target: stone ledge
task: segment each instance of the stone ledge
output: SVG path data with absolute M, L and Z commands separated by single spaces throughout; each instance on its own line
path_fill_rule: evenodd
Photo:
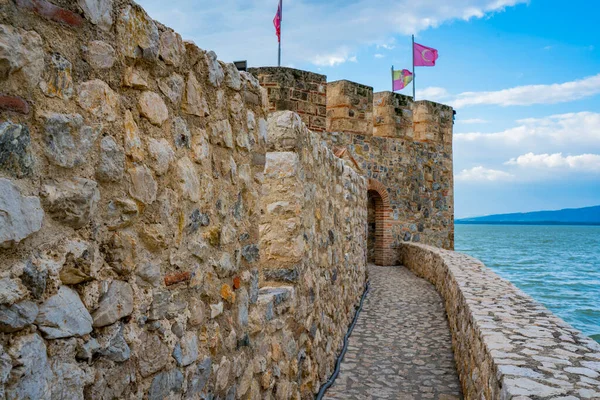
M 600 345 L 572 327 L 506 280 L 502 279 L 479 261 L 466 255 L 419 244 L 403 244 L 400 249 L 401 262 L 418 275 L 433 283 L 444 299 L 453 338 L 453 347 L 465 399 L 563 399 L 570 398 L 595 399 L 600 398 Z

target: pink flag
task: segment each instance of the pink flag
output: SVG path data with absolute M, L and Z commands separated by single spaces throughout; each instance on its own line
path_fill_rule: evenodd
M 413 75 L 408 69 L 404 69 L 400 71 L 393 70 L 393 90 L 395 91 L 404 89 L 413 79 Z
M 276 34 L 278 38 L 279 43 L 281 39 L 281 32 L 282 12 L 282 0 L 279 0 L 279 3 L 277 12 L 273 20 L 273 23 L 276 30 Z
M 438 50 L 428 47 L 422 45 L 414 42 L 414 49 L 413 47 L 414 57 L 414 66 L 435 66 L 435 62 L 438 57 Z

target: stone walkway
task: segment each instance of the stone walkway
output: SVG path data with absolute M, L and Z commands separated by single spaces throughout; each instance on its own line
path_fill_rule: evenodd
M 432 285 L 415 275 L 404 267 L 384 267 L 369 265 L 370 291 L 365 300 L 364 306 L 349 342 L 348 349 L 341 367 L 340 373 L 332 387 L 326 392 L 325 399 L 384 399 L 405 400 L 430 399 L 449 400 L 462 398 L 459 382 L 451 346 L 451 337 L 441 297 Z

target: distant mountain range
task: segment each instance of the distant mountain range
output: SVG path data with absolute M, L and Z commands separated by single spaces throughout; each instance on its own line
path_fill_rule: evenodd
M 501 214 L 478 217 L 458 219 L 454 223 L 461 224 L 515 224 L 538 225 L 600 225 L 600 206 L 596 206 L 573 209 L 567 209 L 552 211 L 541 211 L 522 213 Z

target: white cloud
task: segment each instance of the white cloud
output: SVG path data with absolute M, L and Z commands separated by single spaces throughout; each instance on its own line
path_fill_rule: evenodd
M 545 146 L 561 147 L 568 146 L 585 146 L 600 147 L 600 113 L 590 112 L 581 112 L 553 115 L 542 118 L 533 118 L 518 120 L 519 125 L 503 131 L 492 133 L 475 132 L 454 134 L 454 140 L 460 142 L 484 142 L 494 146 L 508 146 L 529 147 L 533 149 L 538 149 Z
M 568 102 L 592 96 L 600 93 L 600 74 L 582 79 L 561 83 L 541 85 L 525 85 L 497 91 L 477 92 L 465 92 L 457 95 L 451 104 L 455 108 L 459 108 L 476 105 L 489 105 L 510 106 L 517 105 L 550 104 Z
M 418 1 L 410 0 L 351 0 L 343 3 L 332 1 L 292 0 L 284 5 L 282 33 L 282 62 L 287 63 L 320 62 L 320 65 L 334 65 L 351 60 L 352 56 L 363 46 L 379 45 L 383 48 L 392 48 L 391 38 L 397 34 L 407 35 L 425 30 L 450 21 L 484 17 L 514 5 L 527 2 L 527 0 L 435 0 Z M 194 40 L 201 48 L 215 50 L 221 60 L 228 61 L 247 59 L 250 66 L 275 65 L 277 58 L 277 43 L 272 22 L 277 6 L 277 0 L 174 0 L 167 2 L 160 0 L 138 0 L 152 17 L 176 30 L 186 39 Z M 345 51 L 348 57 L 340 56 Z
M 488 122 L 487 120 L 478 118 L 473 118 L 471 119 L 459 119 L 456 121 L 457 123 L 468 124 L 483 124 Z
M 489 169 L 482 166 L 477 166 L 470 169 L 463 169 L 460 173 L 455 176 L 455 181 L 470 182 L 485 182 L 508 181 L 513 180 L 514 175 L 501 170 Z
M 600 155 L 594 154 L 586 154 L 571 156 L 563 156 L 562 153 L 546 154 L 535 154 L 531 152 L 509 160 L 504 164 L 513 165 L 524 168 L 549 169 L 570 170 L 584 172 L 600 172 Z
M 373 55 L 375 56 L 374 57 L 378 59 L 384 58 L 385 56 L 383 54 L 377 53 Z
M 332 67 L 346 62 L 357 62 L 357 58 L 356 55 L 351 55 L 347 49 L 341 49 L 334 53 L 329 54 L 317 55 L 311 60 L 314 65 L 321 66 L 328 66 Z
M 438 87 L 426 87 L 428 88 L 421 89 L 416 91 L 416 98 L 419 100 L 428 100 L 441 102 L 449 97 L 448 91 L 444 88 Z

